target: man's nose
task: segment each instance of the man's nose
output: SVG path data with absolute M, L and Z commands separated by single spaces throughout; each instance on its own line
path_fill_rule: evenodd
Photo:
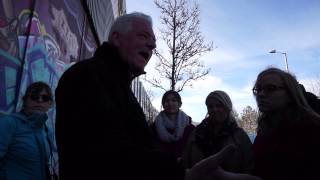
M 37 102 L 45 102 L 42 96 L 38 96 L 40 97 L 37 99 Z
M 147 43 L 148 48 L 151 50 L 155 49 L 156 47 L 156 41 L 152 39 L 150 39 Z

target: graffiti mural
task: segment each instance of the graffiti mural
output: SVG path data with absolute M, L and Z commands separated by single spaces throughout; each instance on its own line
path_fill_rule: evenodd
M 80 0 L 26 0 L 22 1 L 18 0 L 0 0 L 0 99 L 0 113 L 12 113 L 20 110 L 22 103 L 22 97 L 28 85 L 37 81 L 43 81 L 50 85 L 54 92 L 60 77 L 65 70 L 73 64 L 81 60 L 92 56 L 97 46 L 95 42 Z M 47 122 L 49 129 L 49 134 L 54 143 L 54 128 L 55 110 L 53 107 L 49 112 L 49 119 Z M 53 170 L 57 171 L 57 158 L 53 158 L 52 162 Z M 53 148 L 56 157 L 56 147 Z

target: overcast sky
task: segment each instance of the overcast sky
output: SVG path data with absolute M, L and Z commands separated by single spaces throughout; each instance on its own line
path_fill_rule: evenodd
M 211 91 L 218 90 L 223 90 L 229 94 L 233 102 L 235 110 L 240 114 L 243 108 L 249 105 L 256 108 L 256 104 L 251 91 L 253 84 L 258 73 L 269 66 L 273 66 L 283 69 L 285 68 L 285 58 L 283 54 L 269 54 L 270 50 L 275 49 L 278 51 L 286 52 L 288 56 L 289 71 L 293 73 L 301 83 L 305 84 L 310 91 L 308 84 L 314 79 L 320 79 L 320 1 L 316 0 L 309 0 L 305 1 L 301 0 L 198 0 L 201 12 L 200 17 L 201 23 L 200 28 L 206 40 L 213 42 L 218 48 L 200 58 L 204 62 L 207 67 L 211 68 L 211 72 L 205 79 L 194 82 L 193 88 L 185 88 L 181 94 L 183 103 L 182 110 L 192 117 L 193 121 L 200 122 L 206 115 L 206 107 L 204 102 L 206 97 Z M 155 34 L 159 36 L 160 21 L 159 17 L 160 13 L 154 4 L 152 0 L 126 0 L 127 12 L 139 11 L 150 15 L 153 19 Z M 154 107 L 160 110 L 161 104 L 161 98 L 164 91 L 159 89 L 151 88 L 149 84 L 144 83 L 145 88 L 153 90 L 154 96 L 153 103 Z M 146 68 L 147 75 L 151 77 L 154 67 L 154 62 L 158 60 L 153 56 Z M 166 50 L 165 47 L 161 47 L 161 40 L 157 39 L 157 44 L 160 49 Z

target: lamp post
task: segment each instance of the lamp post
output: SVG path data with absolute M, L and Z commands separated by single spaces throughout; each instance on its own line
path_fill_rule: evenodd
M 280 53 L 285 55 L 285 63 L 286 71 L 289 72 L 288 63 L 287 57 L 287 53 L 286 52 L 282 52 L 276 51 L 275 49 L 273 50 L 272 50 L 268 53 Z

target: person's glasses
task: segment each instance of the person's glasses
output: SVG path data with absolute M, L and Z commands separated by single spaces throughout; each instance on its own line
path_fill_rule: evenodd
M 30 95 L 30 99 L 34 101 L 40 101 L 40 98 L 42 102 L 47 102 L 52 100 L 52 98 L 48 95 L 42 94 L 44 95 L 34 94 L 33 93 Z
M 263 91 L 267 94 L 271 93 L 275 91 L 277 91 L 283 89 L 284 89 L 284 87 L 275 85 L 266 85 L 268 86 L 260 87 L 254 87 L 252 90 L 254 95 L 256 95 L 262 91 Z

